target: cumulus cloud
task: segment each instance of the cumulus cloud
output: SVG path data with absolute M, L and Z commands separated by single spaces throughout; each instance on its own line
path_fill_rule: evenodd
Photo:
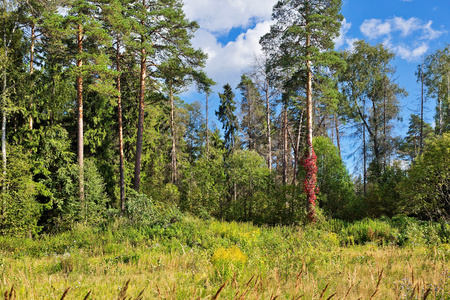
M 339 36 L 334 40 L 335 48 L 339 48 L 344 45 L 347 41 L 347 37 L 346 36 L 352 24 L 347 22 L 346 19 L 344 19 L 341 27 Z
M 432 28 L 432 20 L 426 23 L 419 19 L 413 17 L 406 20 L 401 17 L 394 17 L 394 18 L 383 20 L 377 19 L 373 19 L 365 20 L 361 26 L 360 25 L 360 30 L 364 35 L 370 39 L 376 39 L 385 36 L 389 37 L 393 34 L 398 32 L 402 37 L 406 37 L 412 35 L 415 31 L 420 31 L 419 39 L 430 40 L 439 38 L 444 32 Z
M 203 29 L 200 29 L 193 40 L 193 45 L 202 48 L 204 52 L 208 54 L 208 60 L 206 64 L 206 71 L 218 84 L 220 88 L 225 84 L 229 82 L 232 87 L 236 86 L 240 79 L 241 74 L 249 69 L 253 63 L 255 56 L 261 55 L 262 51 L 259 42 L 260 37 L 269 31 L 273 21 L 266 21 L 257 24 L 254 28 L 248 30 L 237 37 L 235 41 L 231 41 L 224 45 L 218 42 L 217 38 L 214 34 Z
M 371 39 L 375 39 L 385 35 L 389 35 L 391 33 L 392 29 L 391 23 L 390 21 L 384 22 L 382 20 L 376 19 L 371 19 L 369 20 L 365 20 L 361 26 L 360 27 L 361 32 L 366 36 Z
M 412 47 L 398 46 L 395 49 L 396 52 L 401 58 L 411 62 L 418 60 L 420 58 L 428 51 L 429 47 L 426 43 L 422 43 L 422 44 L 416 47 Z
M 407 19 L 400 17 L 394 17 L 386 20 L 374 19 L 365 20 L 360 27 L 360 30 L 363 35 L 372 40 L 380 39 L 384 46 L 392 50 L 400 57 L 410 62 L 417 61 L 423 54 L 427 52 L 429 48 L 429 42 L 438 38 L 446 32 L 432 28 L 432 21 L 425 22 L 422 20 L 414 17 Z
M 276 4 L 277 0 L 266 0 L 264 1 L 258 0 L 184 0 L 184 9 L 187 16 L 190 19 L 198 21 L 201 28 L 207 31 L 222 34 L 228 33 L 231 28 L 247 28 L 257 23 L 266 21 L 271 19 L 272 7 Z

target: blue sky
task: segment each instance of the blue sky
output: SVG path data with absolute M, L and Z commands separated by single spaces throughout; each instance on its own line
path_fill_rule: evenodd
M 422 56 L 444 47 L 446 43 L 450 43 L 450 0 L 343 0 L 342 13 L 345 19 L 341 31 L 341 35 L 336 41 L 337 49 L 350 50 L 354 41 L 362 38 L 371 44 L 382 43 L 397 55 L 392 64 L 397 67 L 397 83 L 408 91 L 409 96 L 401 101 L 403 121 L 398 124 L 397 133 L 402 136 L 407 130 L 409 114 L 418 112 L 419 107 L 420 87 L 416 80 L 414 73 L 421 62 Z M 193 41 L 194 46 L 202 48 L 209 56 L 206 68 L 207 74 L 218 83 L 214 88 L 215 93 L 212 97 L 211 116 L 218 107 L 219 99 L 217 93 L 222 91 L 223 84 L 230 83 L 233 88 L 238 84 L 241 74 L 250 68 L 256 56 L 262 54 L 258 38 L 270 30 L 272 7 L 278 0 L 185 0 L 185 10 L 189 19 L 198 21 L 200 27 Z M 189 92 L 182 96 L 188 101 L 198 100 L 204 103 L 204 96 Z M 427 104 L 428 110 L 426 121 L 432 123 L 435 104 L 431 99 Z

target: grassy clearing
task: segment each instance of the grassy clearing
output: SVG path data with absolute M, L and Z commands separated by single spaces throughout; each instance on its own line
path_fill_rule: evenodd
M 118 222 L 101 231 L 79 226 L 72 231 L 53 236 L 45 236 L 32 240 L 0 237 L 0 291 L 7 297 L 16 295 L 16 299 L 60 299 L 69 286 L 64 299 L 125 299 L 125 294 L 133 299 L 412 299 L 450 299 L 450 245 L 443 243 L 445 235 L 432 243 L 426 237 L 429 231 L 421 230 L 414 236 L 406 237 L 412 232 L 405 232 L 384 222 L 366 221 L 357 225 L 347 226 L 330 222 L 326 224 L 306 227 L 257 227 L 250 224 L 204 221 L 184 216 L 179 222 L 149 228 L 133 229 Z

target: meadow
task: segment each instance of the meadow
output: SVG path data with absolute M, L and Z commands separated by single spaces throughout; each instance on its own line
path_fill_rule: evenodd
M 72 230 L 58 234 L 44 235 L 31 239 L 0 237 L 0 290 L 5 299 L 374 299 L 450 299 L 450 226 L 445 223 L 421 222 L 408 218 L 373 220 L 367 219 L 353 223 L 331 220 L 311 225 L 263 227 L 245 223 L 204 220 L 188 216 L 182 216 L 178 219 L 145 227 L 132 227 L 119 219 L 101 228 L 94 228 L 77 225 Z

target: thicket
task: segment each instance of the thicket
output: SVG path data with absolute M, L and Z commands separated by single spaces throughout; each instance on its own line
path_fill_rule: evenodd
M 131 226 L 157 228 L 161 211 L 177 211 L 194 215 L 204 219 L 249 222 L 260 225 L 297 225 L 306 223 L 308 214 L 319 223 L 332 219 L 348 222 L 379 218 L 413 217 L 423 221 L 448 221 L 450 212 L 448 116 L 439 111 L 436 134 L 419 116 L 412 115 L 407 138 L 393 137 L 393 123 L 399 114 L 398 99 L 407 93 L 392 80 L 396 68 L 390 65 L 395 55 L 382 46 L 358 41 L 353 53 L 332 51 L 332 35 L 338 31 L 336 25 L 330 33 L 322 32 L 325 45 L 319 43 L 311 55 L 320 53 L 321 63 L 313 66 L 298 55 L 277 61 L 277 30 L 288 26 L 293 39 L 302 39 L 296 24 L 283 23 L 284 16 L 304 7 L 297 2 L 287 1 L 275 7 L 280 24 L 261 41 L 270 57 L 257 58 L 254 69 L 243 75 L 237 88 L 241 93 L 241 102 L 237 101 L 233 88 L 227 84 L 219 95 L 221 103 L 216 114 L 223 127 L 221 132 L 209 119 L 208 104 L 214 82 L 202 71 L 207 57 L 200 49 L 193 48 L 190 42 L 198 25 L 185 17 L 181 1 L 150 0 L 142 1 L 1 1 L 0 83 L 2 134 L 2 159 L 0 213 L 0 235 L 34 237 L 45 234 L 69 231 L 80 224 L 101 230 L 119 218 Z M 449 90 L 438 84 L 449 74 L 434 66 L 450 64 L 447 47 L 426 58 L 426 76 L 421 77 L 430 97 L 448 99 Z M 344 130 L 351 134 L 360 176 L 351 176 L 343 161 L 340 145 Z M 340 1 L 331 1 L 326 12 L 306 10 L 299 18 L 320 19 L 327 13 L 337 25 L 343 17 L 339 13 Z M 206 96 L 205 114 L 201 102 L 186 103 L 178 96 L 191 84 Z M 302 165 L 302 157 L 308 157 L 309 172 Z M 305 47 L 301 46 L 296 51 L 301 54 Z M 280 45 L 289 48 L 289 41 Z M 280 68 L 290 71 L 277 73 Z M 316 196 L 317 208 L 312 207 Z

